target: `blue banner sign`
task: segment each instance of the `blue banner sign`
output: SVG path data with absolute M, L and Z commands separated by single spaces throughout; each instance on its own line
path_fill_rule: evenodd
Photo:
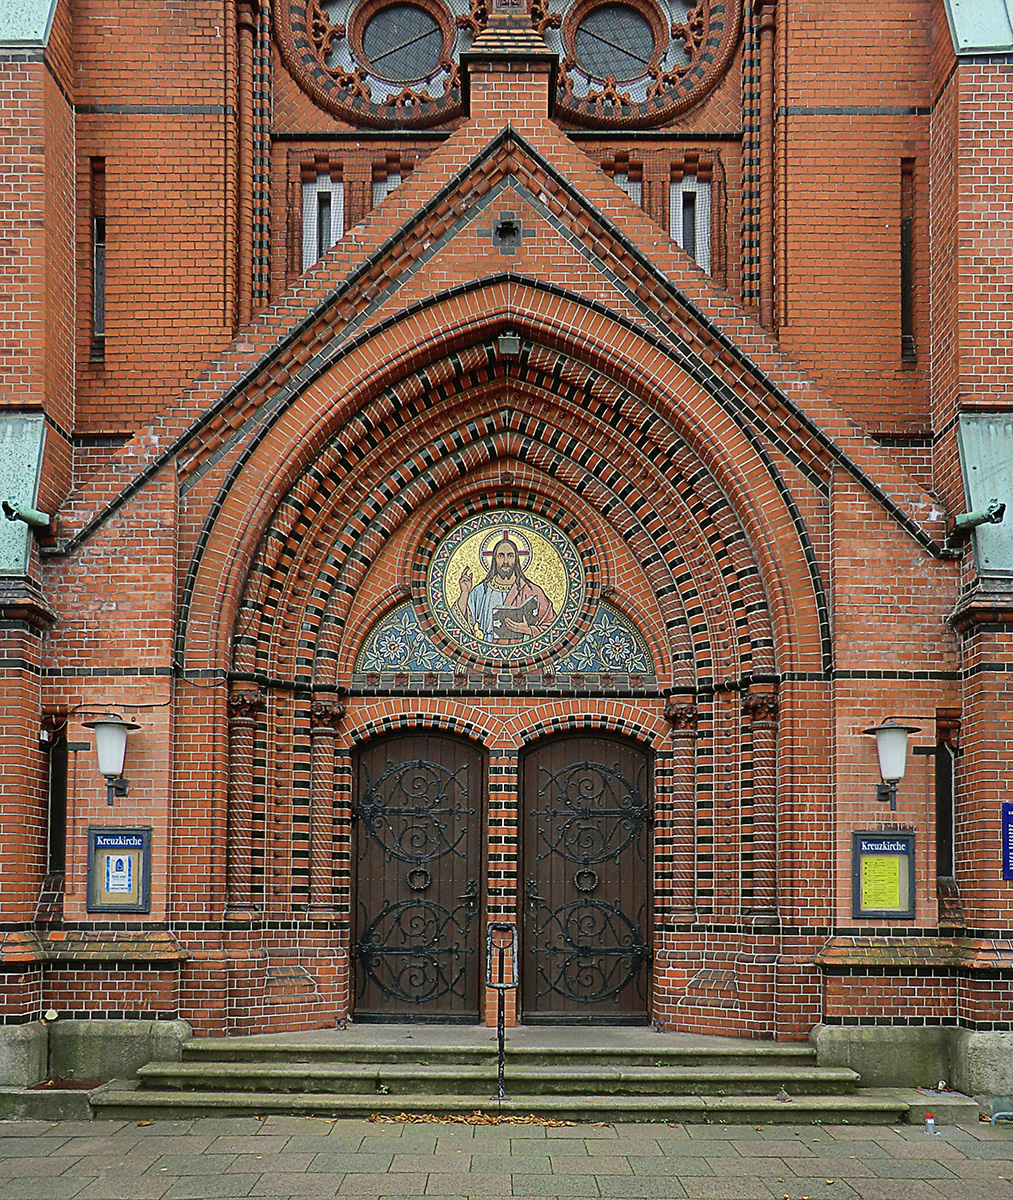
M 1003 867 L 1002 874 L 1003 880 L 1013 880 L 1013 802 L 1003 802 L 1001 807 L 1002 821 L 1002 861 Z
M 899 838 L 861 836 L 859 843 L 859 853 L 864 854 L 908 854 L 911 849 L 911 839 L 907 836 Z
M 145 836 L 141 833 L 107 834 L 98 832 L 95 837 L 95 846 L 99 849 L 143 849 L 145 844 Z

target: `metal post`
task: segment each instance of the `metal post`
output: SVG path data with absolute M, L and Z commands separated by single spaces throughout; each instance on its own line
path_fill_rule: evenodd
M 121 776 L 117 778 L 113 778 L 106 776 L 107 794 L 107 805 L 111 807 L 114 806 L 114 799 L 118 796 L 122 797 L 128 794 L 128 783 L 126 779 Z
M 517 970 L 518 938 L 517 927 L 514 923 L 490 922 L 487 934 L 487 966 L 486 985 L 497 990 L 498 1087 L 498 1098 L 501 1102 L 505 1097 L 505 992 L 517 986 Z M 508 977 L 507 953 L 509 949 L 509 973 Z
M 503 1101 L 505 1094 L 505 997 L 503 989 L 499 988 L 497 992 L 497 1028 L 498 1050 L 498 1099 Z M 501 943 L 498 949 L 498 977 L 502 980 L 504 972 L 504 948 Z

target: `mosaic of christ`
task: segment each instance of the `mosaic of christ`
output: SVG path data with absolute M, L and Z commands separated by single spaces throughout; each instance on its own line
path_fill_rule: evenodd
M 490 513 L 480 520 L 472 519 L 457 528 L 438 553 L 438 602 L 434 607 L 443 625 L 452 624 L 469 639 L 492 648 L 529 643 L 560 627 L 561 618 L 570 618 L 580 590 L 581 574 L 571 543 L 555 527 L 528 514 Z

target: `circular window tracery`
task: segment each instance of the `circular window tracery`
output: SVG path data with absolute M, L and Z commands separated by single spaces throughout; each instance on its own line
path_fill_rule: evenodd
M 446 122 L 461 114 L 460 57 L 486 24 L 488 0 L 279 0 L 274 9 L 278 40 L 287 63 L 313 100 L 355 125 L 418 127 Z M 723 74 L 737 45 L 741 6 L 705 0 L 531 0 L 531 25 L 559 57 L 557 116 L 574 124 L 632 128 L 663 123 L 701 100 Z
M 430 13 L 414 4 L 394 3 L 381 8 L 367 21 L 362 32 L 362 49 L 365 62 L 379 76 L 395 82 L 405 83 L 429 78 L 438 67 L 444 52 L 444 36 L 439 24 Z
M 700 100 L 721 77 L 738 42 L 740 7 L 704 0 L 629 0 L 625 3 L 597 0 L 533 0 L 536 26 L 560 57 L 557 115 L 578 124 L 627 127 L 663 123 Z
M 577 25 L 574 35 L 574 57 L 578 65 L 589 77 L 601 80 L 611 78 L 619 82 L 632 80 L 647 73 L 656 53 L 656 39 L 650 22 L 638 11 L 626 5 L 604 4 L 588 12 Z

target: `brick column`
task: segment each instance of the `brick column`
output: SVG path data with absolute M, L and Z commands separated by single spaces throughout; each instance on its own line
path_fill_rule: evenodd
M 669 922 L 692 923 L 696 918 L 696 867 L 695 808 L 697 707 L 691 703 L 681 703 L 670 697 L 666 703 L 665 716 L 672 728 L 671 781 L 671 814 L 668 835 L 672 876 L 671 909 L 665 916 Z
M 312 704 L 310 719 L 311 765 L 310 882 L 310 916 L 318 920 L 336 920 L 334 900 L 334 835 L 335 743 L 338 727 L 345 714 L 345 705 L 336 698 L 328 696 L 315 699 Z
M 227 841 L 227 918 L 249 919 L 256 914 L 252 893 L 252 832 L 254 801 L 254 778 L 253 767 L 255 735 L 258 717 L 264 708 L 265 697 L 259 688 L 246 686 L 233 691 L 229 698 L 229 767 Z
M 751 693 L 743 696 L 743 712 L 751 727 L 753 751 L 753 903 L 750 910 L 754 921 L 774 923 L 778 917 L 777 872 L 777 772 L 778 698 L 773 692 Z
M 769 329 L 774 325 L 774 126 L 775 92 L 774 62 L 775 54 L 775 16 L 776 6 L 774 0 L 755 0 L 754 9 L 758 19 L 757 24 L 759 47 L 759 313 L 761 325 Z
M 28 583 L 14 579 L 0 582 L 0 705 L 4 735 L 0 742 L 0 845 L 8 849 L 3 892 L 0 896 L 0 921 L 21 922 L 33 920 L 46 865 L 47 801 L 47 760 L 40 748 L 39 738 L 42 725 L 41 661 L 43 632 L 53 618 Z
M 238 207 L 237 221 L 238 243 L 237 316 L 239 327 L 248 324 L 252 317 L 253 258 L 253 225 L 254 213 L 253 190 L 254 160 L 254 63 L 257 28 L 258 0 L 240 0 L 237 10 L 238 50 Z
M 963 689 L 960 737 L 954 792 L 954 867 L 965 919 L 969 929 L 1008 930 L 1013 924 L 1013 884 L 1002 879 L 1001 804 L 1013 798 L 1010 789 L 1011 770 L 1009 749 L 1013 742 L 1013 607 L 988 607 L 980 603 L 966 605 L 953 622 L 963 638 Z M 1009 1021 L 1009 1015 L 999 1000 L 991 1016 L 979 1013 L 978 1020 Z M 994 943 L 1008 949 L 1008 940 Z M 996 997 L 1002 996 L 997 982 Z

